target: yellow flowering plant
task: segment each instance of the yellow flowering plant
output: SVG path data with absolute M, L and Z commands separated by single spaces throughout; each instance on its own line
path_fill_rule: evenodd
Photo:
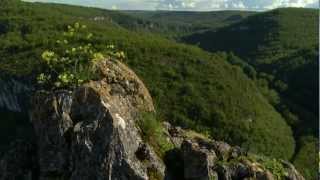
M 97 78 L 99 74 L 96 72 L 96 68 L 100 61 L 106 60 L 117 59 L 121 60 L 125 58 L 124 52 L 115 50 L 115 46 L 111 44 L 106 45 L 105 49 L 101 52 L 94 47 L 92 42 L 93 34 L 86 31 L 88 27 L 77 22 L 72 27 L 71 25 L 67 26 L 67 31 L 63 33 L 63 38 L 56 41 L 56 47 L 52 50 L 46 50 L 42 53 L 41 58 L 44 69 L 37 77 L 37 81 L 39 85 L 48 86 L 54 88 L 73 88 L 78 86 L 87 81 Z

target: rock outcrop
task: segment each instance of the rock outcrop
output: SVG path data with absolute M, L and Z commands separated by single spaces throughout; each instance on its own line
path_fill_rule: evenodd
M 0 162 L 0 180 L 26 179 L 27 180 L 38 179 L 42 180 L 53 179 L 92 180 L 158 180 L 162 179 L 171 180 L 236 180 L 240 179 L 247 180 L 253 179 L 268 180 L 283 178 L 287 180 L 305 180 L 289 162 L 271 160 L 268 166 L 264 164 L 265 160 L 253 157 L 239 147 L 233 147 L 226 143 L 212 140 L 200 134 L 164 123 L 164 135 L 168 141 L 173 144 L 175 148 L 167 152 L 163 160 L 159 158 L 152 147 L 142 139 L 138 123 L 141 113 L 154 111 L 153 103 L 147 89 L 135 74 L 122 63 L 115 61 L 105 61 L 100 67 L 101 79 L 89 82 L 71 91 L 65 90 L 59 90 L 51 92 L 45 91 L 39 91 L 35 93 L 31 101 L 30 118 L 37 138 L 35 145 L 19 141 L 13 144 L 11 150 L 3 156 Z M 272 169 L 274 164 L 276 169 Z
M 157 157 L 152 148 L 141 139 L 139 128 L 136 126 L 140 112 L 154 111 L 153 102 L 146 88 L 136 75 L 122 63 L 113 61 L 107 61 L 100 66 L 103 79 L 90 82 L 72 91 L 66 91 L 62 90 L 53 92 L 39 91 L 33 96 L 31 104 L 30 117 L 32 123 L 37 137 L 37 156 L 39 168 L 39 178 L 44 179 L 57 178 L 81 180 L 82 179 L 86 180 L 93 179 L 145 180 L 149 179 L 148 175 L 150 170 L 155 171 L 159 174 L 164 177 L 164 166 L 161 159 Z M 143 146 L 146 158 L 141 159 L 138 155 L 140 150 Z M 9 171 L 10 167 L 5 169 Z
M 180 151 L 173 155 L 180 157 L 180 168 L 175 168 L 181 170 L 181 176 L 186 180 L 236 180 L 240 179 L 247 180 L 255 179 L 262 180 L 274 180 L 278 179 L 295 180 L 304 180 L 303 176 L 295 169 L 293 165 L 285 161 L 279 161 L 265 157 L 258 156 L 251 154 L 236 146 L 234 147 L 224 142 L 216 141 L 209 139 L 202 135 L 188 130 L 184 130 L 179 127 L 171 126 L 168 122 L 163 125 L 167 130 L 167 135 Z M 167 164 L 175 162 L 169 161 Z

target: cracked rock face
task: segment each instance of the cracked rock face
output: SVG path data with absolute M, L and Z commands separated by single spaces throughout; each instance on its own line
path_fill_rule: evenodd
M 44 92 L 40 92 L 35 95 L 32 101 L 31 118 L 37 137 L 40 173 L 40 179 L 57 178 L 64 178 L 78 180 L 96 179 L 129 180 L 148 180 L 148 169 L 155 169 L 160 174 L 164 175 L 164 165 L 149 146 L 145 145 L 148 149 L 148 160 L 140 161 L 136 154 L 144 143 L 141 138 L 139 130 L 136 126 L 136 122 L 138 119 L 138 114 L 143 111 L 154 111 L 152 100 L 146 88 L 136 75 L 124 65 L 118 62 L 108 61 L 101 65 L 101 71 L 103 75 L 103 79 L 98 81 L 92 81 L 78 88 L 72 92 L 64 91 L 57 91 L 52 93 Z

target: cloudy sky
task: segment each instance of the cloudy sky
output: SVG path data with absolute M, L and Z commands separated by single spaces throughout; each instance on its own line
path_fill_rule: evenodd
M 81 5 L 97 7 L 109 9 L 119 9 L 142 10 L 185 10 L 200 11 L 223 10 L 237 9 L 242 10 L 265 10 L 272 9 L 280 7 L 306 7 L 319 8 L 319 0 L 24 0 L 27 1 L 50 2 Z

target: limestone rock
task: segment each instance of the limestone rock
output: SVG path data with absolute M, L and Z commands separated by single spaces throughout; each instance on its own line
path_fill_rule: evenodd
M 154 111 L 152 100 L 146 88 L 136 75 L 122 63 L 113 61 L 106 61 L 100 67 L 103 79 L 96 81 L 92 81 L 72 91 L 39 92 L 35 94 L 32 100 L 31 118 L 37 137 L 40 173 L 42 179 L 52 178 L 63 178 L 79 180 L 95 179 L 126 180 L 145 180 L 149 179 L 148 172 L 151 169 L 164 177 L 164 166 L 162 162 L 156 155 L 150 146 L 146 145 L 144 151 L 145 158 L 138 157 L 137 152 L 141 151 L 141 145 L 146 143 L 141 139 L 139 130 L 136 125 L 139 113 L 146 111 Z
M 68 163 L 69 165 L 70 147 L 70 131 L 73 126 L 73 122 L 69 116 L 72 102 L 71 92 L 65 91 L 60 91 L 54 93 L 40 92 L 36 93 L 32 100 L 31 116 L 31 120 L 36 134 L 38 150 L 40 171 L 41 175 L 45 177 L 54 174 L 57 176 L 65 176 L 69 170 Z

